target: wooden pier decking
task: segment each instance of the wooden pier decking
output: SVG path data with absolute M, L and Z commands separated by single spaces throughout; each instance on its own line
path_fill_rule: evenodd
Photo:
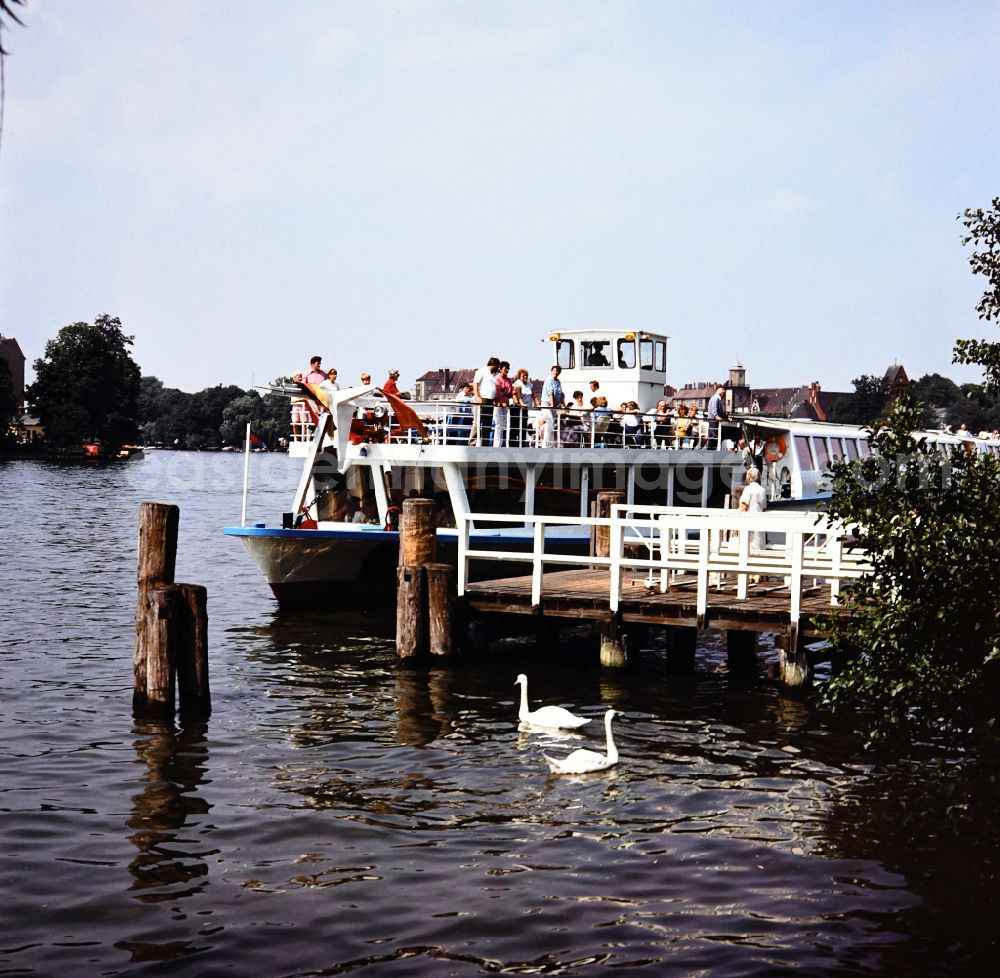
M 674 579 L 669 591 L 661 592 L 655 584 L 648 584 L 648 574 L 623 571 L 618 618 L 622 623 L 640 623 L 665 626 L 696 627 L 771 633 L 787 636 L 790 628 L 788 588 L 781 579 L 763 580 L 748 588 L 746 599 L 738 599 L 737 583 L 731 580 L 709 587 L 706 616 L 700 623 L 697 607 L 697 580 L 694 574 Z M 466 606 L 474 612 L 532 615 L 579 619 L 599 623 L 612 621 L 615 616 L 609 605 L 610 571 L 605 568 L 549 571 L 544 574 L 544 592 L 538 606 L 532 606 L 532 575 L 467 583 L 466 588 Z M 830 611 L 829 587 L 818 586 L 803 589 L 798 634 L 800 639 L 822 637 L 811 620 Z

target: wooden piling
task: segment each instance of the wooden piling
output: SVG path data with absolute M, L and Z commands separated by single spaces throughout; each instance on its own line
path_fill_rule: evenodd
M 410 658 L 423 654 L 427 647 L 428 616 L 426 612 L 427 604 L 427 577 L 424 565 L 408 565 L 397 567 L 397 614 L 396 643 L 397 653 L 400 658 Z
M 137 717 L 172 720 L 179 692 L 181 714 L 187 717 L 207 717 L 211 710 L 208 675 L 207 590 L 199 585 L 174 583 L 179 516 L 179 508 L 174 505 L 144 502 L 140 507 L 137 588 L 136 639 L 133 661 L 134 671 L 133 712 Z
M 596 495 L 596 516 L 601 519 L 610 518 L 613 504 L 624 504 L 626 497 L 622 490 L 599 490 Z M 594 525 L 591 529 L 591 554 L 600 557 L 610 557 L 610 527 L 606 525 Z
M 812 676 L 812 667 L 806 651 L 801 645 L 799 641 L 798 629 L 793 625 L 779 643 L 779 679 L 781 684 L 788 689 L 805 689 L 811 684 Z
M 152 590 L 174 583 L 179 517 L 179 508 L 175 505 L 150 502 L 143 502 L 140 506 L 138 542 L 136 637 L 133 663 L 134 673 L 133 712 L 142 713 L 146 708 L 148 682 L 147 657 L 148 641 L 157 642 L 148 622 L 148 595 Z
M 145 682 L 143 715 L 172 720 L 175 708 L 175 676 L 176 620 L 180 602 L 179 594 L 174 586 L 148 589 L 143 604 L 143 644 L 145 648 Z
M 175 657 L 180 714 L 184 717 L 207 717 L 211 712 L 211 703 L 208 666 L 208 643 L 207 590 L 204 586 L 191 584 L 176 584 L 175 588 L 179 597 L 178 608 L 177 639 Z
M 437 558 L 437 543 L 436 528 L 437 506 L 432 499 L 404 499 L 400 529 L 399 566 L 416 565 L 423 565 L 435 562 Z
M 425 566 L 428 612 L 428 644 L 431 655 L 438 656 L 451 656 L 454 651 L 454 627 L 453 622 L 455 570 L 450 564 L 430 563 Z
M 598 630 L 600 637 L 600 662 L 603 667 L 612 668 L 621 668 L 627 665 L 627 639 L 619 617 L 614 614 L 610 621 L 598 623 Z

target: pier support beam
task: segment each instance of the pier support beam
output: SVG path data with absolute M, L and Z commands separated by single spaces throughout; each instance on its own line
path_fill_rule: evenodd
M 695 627 L 675 626 L 667 628 L 668 646 L 666 656 L 667 667 L 672 671 L 689 673 L 694 671 L 697 645 L 698 631 Z
M 812 678 L 812 667 L 805 649 L 800 646 L 798 628 L 794 625 L 789 628 L 788 634 L 779 637 L 779 679 L 781 684 L 788 689 L 804 689 L 810 685 Z
M 600 662 L 602 667 L 615 668 L 621 668 L 627 665 L 628 656 L 627 651 L 628 641 L 619 617 L 615 614 L 610 621 L 598 623 L 598 631 L 600 638 Z
M 731 629 L 726 633 L 727 643 L 727 663 L 730 673 L 741 678 L 747 678 L 753 676 L 757 667 L 756 649 L 757 645 L 757 632 Z

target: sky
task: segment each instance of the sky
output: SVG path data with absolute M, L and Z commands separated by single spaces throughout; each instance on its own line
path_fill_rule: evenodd
M 851 390 L 851 379 L 901 361 L 912 378 L 936 371 L 961 382 L 980 380 L 979 371 L 950 364 L 956 337 L 996 337 L 974 310 L 986 284 L 971 273 L 957 214 L 1000 197 L 1000 6 L 995 0 L 934 2 L 614 0 L 172 0 L 34 0 L 4 35 L 6 96 L 0 160 L 0 333 L 17 338 L 30 366 L 62 326 L 106 313 L 121 319 L 142 372 L 188 392 L 219 384 L 250 386 L 305 368 L 316 352 L 346 380 L 399 368 L 401 389 L 429 368 L 479 366 L 493 354 L 542 376 L 551 360 L 550 331 L 607 327 L 649 330 L 670 335 L 668 383 L 714 381 L 739 360 L 752 387 L 792 386 L 818 380 L 825 390 Z

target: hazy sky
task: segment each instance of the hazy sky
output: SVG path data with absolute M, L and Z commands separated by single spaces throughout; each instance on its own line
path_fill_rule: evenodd
M 551 354 L 539 341 L 552 330 L 610 326 L 648 329 L 670 335 L 670 383 L 721 378 L 738 357 L 756 387 L 820 382 L 833 391 L 898 359 L 914 377 L 933 370 L 966 381 L 980 374 L 950 365 L 954 338 L 996 334 L 977 319 L 974 306 L 984 286 L 970 273 L 956 215 L 1000 194 L 1000 3 L 983 2 L 676 2 L 672 0 L 293 0 L 33 0 L 20 26 L 6 30 L 6 109 L 0 165 L 0 332 L 17 337 L 30 365 L 61 326 L 105 313 L 121 317 L 143 371 L 190 392 L 217 383 L 257 384 L 304 367 L 314 351 L 352 380 L 365 367 L 379 380 L 396 365 L 404 388 L 426 369 L 480 365 L 492 353 L 542 374 Z

